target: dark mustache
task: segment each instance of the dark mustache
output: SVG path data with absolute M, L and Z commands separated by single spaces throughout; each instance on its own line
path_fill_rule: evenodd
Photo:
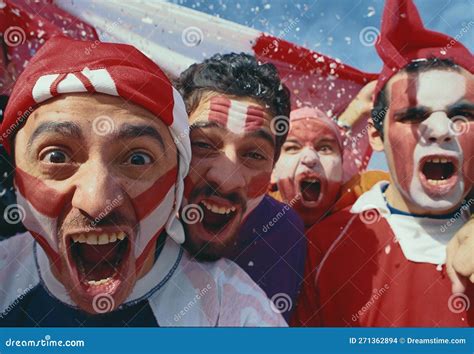
M 80 212 L 75 215 L 65 223 L 62 224 L 59 230 L 60 234 L 63 229 L 74 228 L 79 228 L 90 229 L 92 230 L 96 228 L 111 226 L 134 225 L 135 228 L 139 226 L 129 217 L 123 213 L 117 210 L 115 210 L 106 215 L 102 217 L 98 217 L 94 218 L 82 212 Z

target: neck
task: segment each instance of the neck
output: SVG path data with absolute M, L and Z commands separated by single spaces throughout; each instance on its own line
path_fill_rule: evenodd
M 427 210 L 413 204 L 408 201 L 400 192 L 395 186 L 394 183 L 390 183 L 385 193 L 386 198 L 391 207 L 407 213 L 415 214 L 420 215 L 443 215 L 451 213 L 457 210 L 460 206 L 460 204 L 446 210 Z

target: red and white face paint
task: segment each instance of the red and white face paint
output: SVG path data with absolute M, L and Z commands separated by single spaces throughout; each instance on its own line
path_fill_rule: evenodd
M 225 127 L 234 134 L 242 134 L 249 132 L 255 131 L 263 127 L 265 123 L 267 115 L 263 108 L 259 106 L 245 103 L 222 96 L 213 96 L 210 100 L 208 120 L 211 121 L 216 122 Z
M 282 152 L 273 172 L 272 181 L 277 184 L 280 193 L 284 201 L 295 208 L 302 218 L 307 227 L 320 220 L 335 202 L 340 192 L 343 176 L 341 136 L 336 125 L 329 118 L 307 117 L 296 119 L 291 118 L 289 135 L 282 149 Z
M 187 228 L 187 247 L 200 258 L 219 258 L 229 251 L 243 221 L 262 200 L 269 186 L 275 150 L 274 143 L 274 135 L 270 127 L 270 117 L 263 108 L 252 100 L 244 98 L 236 99 L 220 95 L 212 95 L 208 99 L 204 99 L 191 115 L 191 142 L 193 154 L 190 171 L 185 181 L 185 194 L 181 215 L 181 219 Z M 200 218 L 192 219 L 193 215 Z
M 474 100 L 474 80 L 472 74 L 464 74 L 449 70 L 431 70 L 417 74 L 400 74 L 393 78 L 391 90 L 388 116 L 384 125 L 385 133 L 385 148 L 393 181 L 410 208 L 419 213 L 426 212 L 449 212 L 458 206 L 472 187 L 474 179 L 474 126 L 472 109 Z

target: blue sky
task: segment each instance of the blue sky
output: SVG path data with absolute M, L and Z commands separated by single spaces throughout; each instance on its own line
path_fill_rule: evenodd
M 308 48 L 339 59 L 348 64 L 364 71 L 377 72 L 381 69 L 381 63 L 373 46 L 363 45 L 359 39 L 360 32 L 367 26 L 373 26 L 379 29 L 382 14 L 384 1 L 380 0 L 325 0 L 295 1 L 241 0 L 233 1 L 213 0 L 175 0 L 174 3 L 213 15 L 282 37 L 287 40 L 303 45 Z M 426 27 L 454 36 L 461 35 L 460 41 L 472 51 L 474 44 L 474 0 L 415 0 Z M 376 154 L 371 162 L 370 168 L 386 168 L 383 156 Z M 289 24 L 298 18 L 297 26 L 288 31 Z

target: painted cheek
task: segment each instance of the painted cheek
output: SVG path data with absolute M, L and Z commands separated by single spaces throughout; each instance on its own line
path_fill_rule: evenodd
M 392 171 L 396 176 L 397 181 L 399 185 L 405 192 L 409 193 L 411 182 L 414 177 L 414 152 L 418 141 L 415 137 L 413 131 L 409 125 L 404 126 L 393 122 L 390 116 L 388 136 L 388 142 L 390 146 L 390 153 L 394 171 Z
M 38 212 L 50 218 L 58 218 L 66 203 L 71 201 L 74 191 L 73 189 L 68 193 L 62 193 L 48 186 L 41 180 L 28 174 L 17 167 L 15 171 L 15 185 L 18 190 L 31 204 Z M 47 204 L 45 202 L 47 198 Z
M 320 155 L 320 162 L 323 168 L 325 176 L 328 181 L 333 181 L 340 182 L 342 178 L 342 163 L 340 155 Z
M 262 172 L 257 175 L 253 177 L 250 179 L 249 184 L 247 191 L 247 198 L 252 199 L 253 199 L 267 193 L 269 186 L 270 182 L 271 172 Z
M 159 178 L 157 180 L 151 187 L 144 192 L 140 194 L 136 197 L 132 199 L 132 203 L 136 212 L 138 220 L 141 220 L 151 213 L 155 209 L 159 206 L 168 193 L 169 191 L 176 182 L 177 178 L 178 168 L 174 167 Z
M 285 179 L 280 179 L 278 182 L 278 189 L 280 193 L 281 196 L 285 202 L 289 202 L 295 198 L 298 193 L 298 192 L 295 187 L 293 178 L 283 178 Z
M 274 176 L 277 181 L 281 179 L 288 178 L 296 178 L 296 172 L 301 156 L 300 154 L 290 155 L 283 154 L 279 159 L 275 167 L 275 171 Z
M 64 212 L 66 204 L 70 204 L 74 191 L 74 189 L 66 193 L 62 193 L 48 186 L 38 178 L 34 177 L 17 167 L 15 171 L 15 184 L 17 191 L 17 196 L 18 202 L 22 209 L 18 210 L 22 216 L 22 221 L 24 225 L 35 239 L 45 251 L 53 262 L 59 266 L 61 265 L 60 258 L 57 251 L 58 247 L 57 232 L 57 221 L 61 213 Z

